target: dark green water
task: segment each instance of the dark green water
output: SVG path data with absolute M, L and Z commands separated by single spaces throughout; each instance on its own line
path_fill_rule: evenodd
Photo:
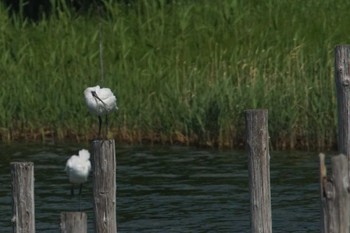
M 118 232 L 163 232 L 250 232 L 248 180 L 247 167 L 247 156 L 245 151 L 228 151 L 202 150 L 180 147 L 127 147 L 117 147 L 117 210 Z M 58 145 L 54 146 L 40 145 L 0 145 L 1 158 L 0 163 L 0 232 L 11 232 L 11 183 L 9 163 L 13 161 L 31 161 L 35 163 L 35 190 L 36 224 L 37 232 L 59 232 L 59 222 L 60 212 L 67 211 L 79 211 L 79 197 L 71 197 L 66 175 L 64 171 L 65 162 L 69 155 L 76 153 L 79 149 L 84 148 L 91 149 L 86 145 Z M 273 232 L 319 232 L 320 208 L 318 185 L 318 158 L 317 153 L 293 152 L 284 153 L 271 152 L 271 185 L 273 225 Z M 90 181 L 84 188 L 81 203 L 82 210 L 88 213 L 89 232 L 93 232 L 92 189 Z

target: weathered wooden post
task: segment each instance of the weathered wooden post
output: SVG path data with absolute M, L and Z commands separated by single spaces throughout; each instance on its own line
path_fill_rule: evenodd
M 344 154 L 347 158 L 347 176 L 338 178 L 343 180 L 347 178 L 347 182 L 341 182 L 347 187 L 343 187 L 348 191 L 347 198 L 350 198 L 348 185 L 350 178 L 350 45 L 338 45 L 335 49 L 335 76 L 336 88 L 337 100 L 338 122 L 338 149 L 339 153 Z M 350 216 L 350 202 L 349 200 L 345 203 L 340 203 L 344 205 L 339 206 L 342 210 L 338 211 L 346 212 L 348 217 Z M 350 232 L 348 228 L 346 232 Z M 350 221 L 349 217 L 347 221 Z
M 61 229 L 61 233 L 87 233 L 87 216 L 85 212 L 62 212 L 61 215 L 61 223 L 60 225 Z
M 35 217 L 34 194 L 34 164 L 31 162 L 13 162 L 9 165 L 11 166 L 12 184 L 12 195 L 13 205 L 12 203 L 13 215 L 12 219 L 13 225 L 13 233 L 35 233 Z
M 336 232 L 349 233 L 350 211 L 349 181 L 350 179 L 350 45 L 338 45 L 335 49 L 335 78 L 337 99 L 338 121 L 338 150 L 343 155 L 334 156 L 332 159 L 332 175 L 327 177 L 325 162 L 325 157 L 322 153 L 320 156 L 320 189 L 322 209 L 321 212 L 321 232 L 326 233 Z
M 345 155 L 341 154 L 337 156 L 332 156 L 331 163 L 332 173 L 330 177 L 327 177 L 327 170 L 325 164 L 325 155 L 320 153 L 320 187 L 322 208 L 321 215 L 321 233 L 348 233 L 350 225 L 350 217 L 349 212 L 347 206 L 349 206 L 349 199 L 348 188 L 349 186 L 347 176 L 348 172 L 347 167 L 347 159 Z
M 251 220 L 251 233 L 272 233 L 271 205 L 270 176 L 270 166 L 269 162 L 270 158 L 269 151 L 268 117 L 268 111 L 265 109 L 254 109 L 245 111 L 246 131 L 246 142 L 248 153 L 249 184 Z
M 114 140 L 94 140 L 93 143 L 93 150 L 94 152 L 92 157 L 93 183 L 93 192 L 95 219 L 95 229 L 97 233 L 117 233 L 116 210 L 116 165 L 115 144 Z
M 337 98 L 338 120 L 338 148 L 339 152 L 347 156 L 349 165 L 350 161 L 350 45 L 338 45 L 335 49 L 335 74 L 336 90 Z M 350 167 L 348 164 L 348 172 L 350 175 Z

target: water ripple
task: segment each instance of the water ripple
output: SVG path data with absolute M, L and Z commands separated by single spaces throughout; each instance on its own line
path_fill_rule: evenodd
M 175 147 L 169 148 L 119 147 L 117 151 L 117 208 L 118 232 L 136 232 L 140 233 L 153 232 L 250 232 L 249 225 L 249 198 L 247 164 L 246 152 L 226 152 L 198 150 L 189 148 Z M 14 146 L 2 145 L 0 148 L 2 159 L 0 163 L 0 180 L 1 184 L 0 193 L 0 232 L 11 232 L 11 179 L 9 165 L 10 161 L 33 161 L 35 165 L 35 190 L 36 224 L 37 232 L 59 232 L 59 225 L 60 213 L 64 211 L 77 211 L 81 209 L 87 212 L 89 232 L 93 232 L 93 216 L 91 179 L 84 187 L 80 203 L 78 196 L 70 197 L 70 189 L 64 169 L 65 162 L 69 155 L 77 152 L 81 147 L 72 145 L 52 146 L 19 145 Z M 304 153 L 295 154 L 291 153 L 271 153 L 271 186 L 273 225 L 273 232 L 319 232 L 319 218 L 318 165 L 317 156 Z

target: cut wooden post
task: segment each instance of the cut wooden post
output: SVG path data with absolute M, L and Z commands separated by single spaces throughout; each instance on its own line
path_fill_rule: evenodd
M 13 225 L 13 233 L 35 233 L 35 217 L 34 194 L 34 164 L 31 162 L 13 162 L 9 165 L 11 166 L 12 184 L 12 197 L 13 203 L 12 207 L 13 211 L 13 215 L 12 219 Z
M 340 45 L 335 47 L 335 77 L 337 97 L 338 121 L 338 148 L 339 152 L 347 156 L 348 160 L 348 174 L 350 174 L 350 45 Z
M 93 183 L 93 192 L 95 219 L 95 229 L 97 233 L 117 233 L 116 212 L 116 167 L 115 148 L 115 144 L 114 140 L 94 140 L 93 143 L 93 150 L 94 152 L 92 157 Z
M 60 223 L 61 229 L 61 233 L 87 233 L 87 216 L 85 212 L 62 212 L 61 215 L 61 225 Z
M 324 233 L 338 232 L 345 233 L 349 233 L 350 213 L 349 185 L 350 177 L 350 45 L 340 45 L 335 47 L 335 78 L 337 99 L 338 121 L 338 149 L 341 154 L 332 158 L 332 174 L 327 177 L 327 170 L 325 164 L 325 155 L 320 153 L 320 191 L 322 207 L 321 216 L 321 232 Z
M 349 221 L 349 209 L 346 207 L 349 206 L 349 196 L 348 191 L 349 185 L 347 177 L 347 160 L 346 156 L 342 154 L 337 156 L 333 156 L 331 161 L 332 171 L 331 177 L 327 177 L 327 172 L 325 164 L 325 154 L 320 154 L 320 182 L 321 202 L 322 206 L 321 217 L 322 215 L 321 224 L 321 233 L 349 233 L 350 222 Z
M 249 184 L 251 220 L 251 233 L 272 233 L 271 205 L 270 176 L 270 166 L 269 162 L 270 158 L 269 151 L 268 117 L 268 111 L 265 109 L 245 110 L 246 132 L 246 142 L 248 153 Z
M 332 201 L 331 196 L 333 191 L 333 187 L 329 185 L 332 183 L 328 183 L 327 173 L 327 169 L 325 163 L 325 154 L 321 153 L 319 155 L 319 178 L 320 186 L 321 208 L 321 233 L 328 233 L 329 225 L 332 220 L 330 219 L 331 215 L 329 214 L 330 210 L 330 209 L 334 209 L 334 205 Z

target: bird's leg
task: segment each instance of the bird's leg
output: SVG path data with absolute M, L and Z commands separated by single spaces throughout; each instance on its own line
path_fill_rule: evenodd
M 106 124 L 106 139 L 108 139 L 108 123 L 109 125 L 108 118 L 108 114 L 106 114 L 106 120 L 105 118 Z
M 98 116 L 99 122 L 99 127 L 98 136 L 100 139 L 101 132 L 102 120 L 101 116 Z
M 71 188 L 71 196 L 74 196 L 74 185 L 72 183 Z
M 82 191 L 82 184 L 80 184 L 79 191 L 79 195 L 81 195 Z
M 81 196 L 82 188 L 82 184 L 80 184 L 79 193 L 79 211 L 81 211 Z

